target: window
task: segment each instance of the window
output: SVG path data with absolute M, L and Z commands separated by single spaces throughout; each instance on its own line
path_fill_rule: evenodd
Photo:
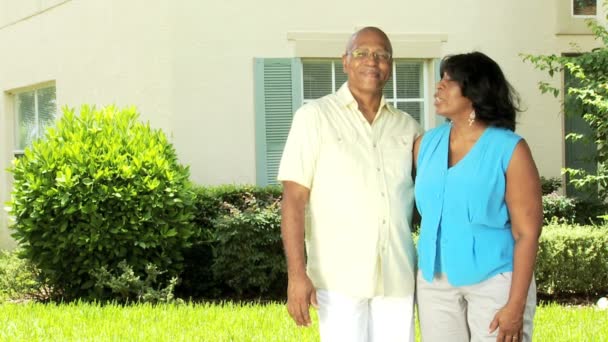
M 56 91 L 54 86 L 50 86 L 27 91 L 20 92 L 15 94 L 15 112 L 16 116 L 15 125 L 15 132 L 14 151 L 15 155 L 19 155 L 23 153 L 24 149 L 28 146 L 35 140 L 43 136 L 46 128 L 54 124 L 57 112 L 56 105 Z
M 406 112 L 411 115 L 420 122 L 424 115 L 425 107 L 424 74 L 424 62 L 420 60 L 395 59 L 393 65 L 393 69 L 391 77 L 387 82 L 384 89 L 384 93 L 385 99 L 395 107 Z M 303 97 L 302 102 L 305 103 L 334 92 L 347 80 L 347 76 L 343 72 L 341 59 L 302 59 L 302 83 Z
M 572 15 L 576 17 L 595 17 L 597 14 L 597 4 L 596 0 L 572 0 Z

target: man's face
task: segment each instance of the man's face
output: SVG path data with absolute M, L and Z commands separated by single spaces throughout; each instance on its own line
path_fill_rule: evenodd
M 347 74 L 349 86 L 352 91 L 362 93 L 380 93 L 391 74 L 392 64 L 392 60 L 389 42 L 381 35 L 373 31 L 365 31 L 358 34 L 354 40 L 350 48 L 342 58 L 344 72 Z

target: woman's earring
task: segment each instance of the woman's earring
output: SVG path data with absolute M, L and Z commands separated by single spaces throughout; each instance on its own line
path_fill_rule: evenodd
M 469 115 L 468 122 L 469 126 L 472 126 L 475 121 L 476 115 L 475 111 L 472 111 Z

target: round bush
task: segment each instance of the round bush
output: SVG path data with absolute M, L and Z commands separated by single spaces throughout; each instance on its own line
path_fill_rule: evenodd
M 137 275 L 145 276 L 145 269 L 149 262 L 164 272 L 165 282 L 182 269 L 182 251 L 189 246 L 194 229 L 191 222 L 194 215 L 195 194 L 189 181 L 189 169 L 179 164 L 174 149 L 162 132 L 138 121 L 138 114 L 134 108 L 121 109 L 111 106 L 99 109 L 83 105 L 78 116 L 73 110 L 64 108 L 62 117 L 54 128 L 50 128 L 43 139 L 36 141 L 14 164 L 10 171 L 14 174 L 14 187 L 9 211 L 14 220 L 13 236 L 22 247 L 24 256 L 32 261 L 49 280 L 54 289 L 65 299 L 82 298 L 102 298 L 108 294 L 108 290 L 95 286 L 95 274 L 102 268 L 116 271 L 118 263 L 124 260 Z

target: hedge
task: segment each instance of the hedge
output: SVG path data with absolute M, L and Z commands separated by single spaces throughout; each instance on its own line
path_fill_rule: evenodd
M 197 223 L 206 239 L 198 242 L 190 253 L 199 257 L 187 260 L 187 271 L 184 275 L 180 294 L 194 297 L 243 297 L 284 298 L 286 289 L 286 276 L 280 239 L 279 210 L 277 203 L 281 195 L 281 189 L 277 187 L 231 186 L 197 188 L 198 208 Z M 547 225 L 541 236 L 536 272 L 538 291 L 547 294 L 608 294 L 608 226 Z
M 544 227 L 540 240 L 536 269 L 536 275 L 538 292 L 554 295 L 573 294 L 604 295 L 608 294 L 608 226 L 585 226 L 551 225 Z
M 230 185 L 213 187 L 197 187 L 193 190 L 197 193 L 194 241 L 192 246 L 184 251 L 184 270 L 180 275 L 181 283 L 176 290 L 176 297 L 187 299 L 284 299 L 286 291 L 286 272 L 280 237 L 280 205 L 281 187 L 259 187 L 244 185 Z M 608 295 L 608 226 L 563 225 L 545 225 L 540 241 L 536 270 L 537 285 L 539 293 L 551 295 L 573 294 L 584 295 Z

